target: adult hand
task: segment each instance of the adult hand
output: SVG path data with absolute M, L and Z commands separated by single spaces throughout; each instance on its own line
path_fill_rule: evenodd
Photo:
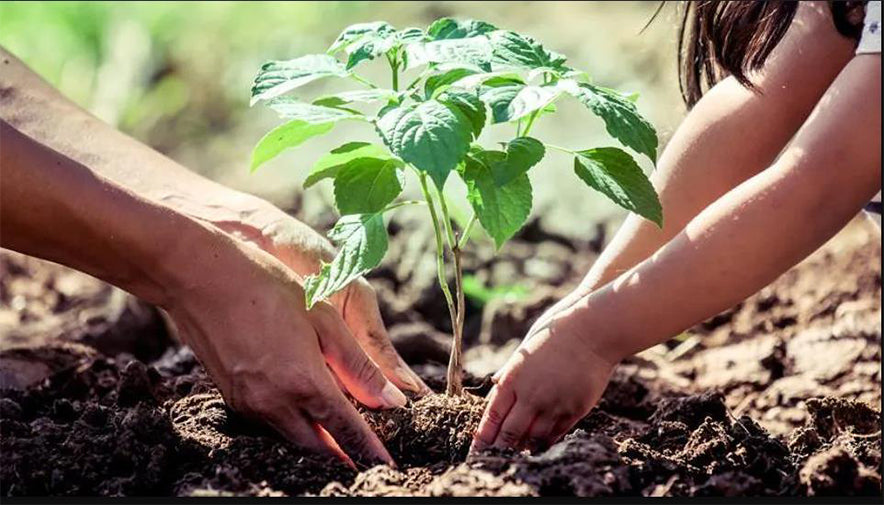
M 170 292 L 165 307 L 185 341 L 191 346 L 219 387 L 225 399 L 235 410 L 268 423 L 292 441 L 316 450 L 341 454 L 341 449 L 359 464 L 392 463 L 389 454 L 336 384 L 336 380 L 360 402 L 372 408 L 402 407 L 407 399 L 381 372 L 355 340 L 335 307 L 323 301 L 307 312 L 303 290 L 295 274 L 278 259 L 262 250 L 243 243 L 217 230 L 211 230 L 211 240 L 186 245 L 193 251 L 193 262 L 182 277 L 186 280 Z
M 196 215 L 209 221 L 222 230 L 242 241 L 253 245 L 275 257 L 299 276 L 305 277 L 318 271 L 321 261 L 330 262 L 333 258 L 334 252 L 327 240 L 309 227 L 267 202 L 249 195 L 237 194 L 230 195 L 224 194 L 214 205 L 191 209 Z M 375 291 L 365 279 L 361 278 L 349 284 L 347 288 L 331 297 L 329 301 L 337 310 L 353 337 L 389 380 L 402 389 L 422 395 L 430 392 L 429 388 L 408 366 L 393 347 L 381 317 Z

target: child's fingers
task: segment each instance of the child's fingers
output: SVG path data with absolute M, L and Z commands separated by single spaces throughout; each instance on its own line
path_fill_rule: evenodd
M 488 396 L 488 404 L 480 422 L 471 447 L 470 452 L 480 451 L 488 447 L 493 444 L 500 429 L 501 424 L 515 401 L 515 395 L 510 391 L 494 386 Z
M 553 442 L 551 435 L 559 419 L 555 416 L 544 414 L 540 414 L 535 419 L 529 429 L 525 439 L 526 444 L 531 451 L 538 451 L 547 447 Z

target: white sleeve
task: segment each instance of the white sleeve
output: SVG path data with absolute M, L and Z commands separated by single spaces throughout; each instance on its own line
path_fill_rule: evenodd
M 866 10 L 862 35 L 855 54 L 881 53 L 881 0 L 871 0 L 866 5 Z

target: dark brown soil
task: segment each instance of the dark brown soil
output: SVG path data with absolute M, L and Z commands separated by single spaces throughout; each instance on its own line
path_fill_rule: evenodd
M 881 299 L 880 240 L 858 221 L 831 243 L 757 295 L 668 344 L 649 350 L 619 366 L 599 405 L 561 442 L 538 454 L 491 450 L 465 460 L 489 385 L 487 378 L 467 375 L 468 396 L 456 399 L 435 394 L 388 412 L 363 412 L 395 458 L 399 468 L 375 467 L 358 473 L 341 463 L 306 453 L 230 411 L 189 350 L 174 346 L 155 310 L 90 278 L 59 267 L 0 250 L 0 453 L 0 496 L 66 495 L 155 496 L 159 495 L 488 496 L 758 496 L 881 495 Z M 468 363 L 472 371 L 492 370 L 512 346 L 504 336 L 520 337 L 535 316 L 587 267 L 573 258 L 593 259 L 596 245 L 545 234 L 539 224 L 535 224 L 496 261 L 484 249 L 470 253 L 467 268 L 491 286 L 519 281 L 532 293 L 527 298 L 471 304 L 467 325 Z M 434 272 L 422 272 L 423 244 L 409 223 L 400 223 L 391 243 L 391 257 L 375 282 L 395 342 L 432 388 L 443 389 L 446 317 L 435 290 Z

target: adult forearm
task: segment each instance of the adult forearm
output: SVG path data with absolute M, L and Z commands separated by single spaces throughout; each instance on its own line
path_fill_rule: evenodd
M 198 243 L 211 242 L 211 231 L 194 220 L 109 181 L 80 163 L 28 137 L 0 119 L 0 246 L 71 266 L 114 284 L 154 303 L 166 304 L 169 292 L 186 282 L 181 273 L 193 271 L 193 263 L 200 255 L 192 252 Z
M 334 253 L 327 241 L 307 226 L 289 219 L 283 212 L 259 198 L 233 190 L 192 172 L 169 158 L 104 123 L 69 101 L 12 55 L 0 48 L 3 71 L 0 75 L 0 117 L 35 143 L 50 148 L 64 157 L 81 165 L 101 178 L 142 198 L 260 244 L 265 249 L 273 248 L 272 237 L 279 238 L 278 227 L 285 222 L 285 243 L 301 252 L 297 260 L 289 265 L 302 275 L 315 271 L 321 259 L 329 260 Z

